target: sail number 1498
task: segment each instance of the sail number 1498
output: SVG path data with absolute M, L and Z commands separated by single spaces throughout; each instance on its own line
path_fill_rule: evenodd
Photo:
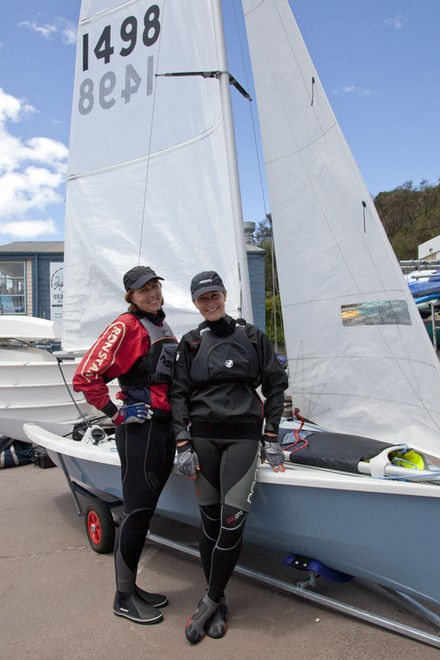
M 118 55 L 125 57 L 129 56 L 134 50 L 137 44 L 141 42 L 143 46 L 148 47 L 154 45 L 159 37 L 161 27 L 159 19 L 160 13 L 159 6 L 154 4 L 147 9 L 143 18 L 143 25 L 138 26 L 138 19 L 134 16 L 128 16 L 122 21 L 119 31 L 119 36 L 124 44 L 116 54 L 112 38 L 112 25 L 106 25 L 91 52 L 89 32 L 82 35 L 82 72 L 89 71 L 90 57 L 94 55 L 97 60 L 103 60 L 105 64 L 109 64 L 113 56 Z M 116 102 L 113 93 L 117 86 L 116 73 L 107 70 L 99 81 L 97 98 L 100 106 L 104 109 L 110 109 Z M 132 95 L 138 91 L 143 78 L 130 63 L 126 65 L 120 95 L 127 104 Z M 95 84 L 91 78 L 85 78 L 80 85 L 78 107 L 80 114 L 85 115 L 92 111 L 95 101 Z M 145 72 L 147 96 L 152 93 L 153 63 L 153 56 L 148 56 L 147 61 L 147 68 Z
M 160 24 L 159 20 L 160 10 L 158 5 L 151 5 L 145 13 L 142 30 L 142 42 L 147 47 L 152 46 L 158 39 L 160 32 Z M 129 16 L 123 20 L 120 29 L 120 39 L 128 45 L 120 49 L 119 54 L 123 57 L 130 55 L 136 46 L 138 35 L 138 19 L 134 16 Z M 112 44 L 112 25 L 106 25 L 103 30 L 93 50 L 96 59 L 104 59 L 105 64 L 108 64 L 114 54 L 114 47 Z M 84 33 L 82 40 L 82 70 L 87 71 L 89 67 L 89 33 Z

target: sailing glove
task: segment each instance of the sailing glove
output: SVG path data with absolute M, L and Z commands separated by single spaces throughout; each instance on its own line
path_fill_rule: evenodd
M 193 479 L 195 479 L 198 470 L 200 469 L 197 455 L 194 451 L 190 442 L 187 442 L 187 444 L 177 447 L 177 465 L 180 473 Z
M 116 425 L 132 423 L 143 423 L 147 420 L 151 419 L 153 412 L 148 404 L 141 402 L 130 405 L 123 405 L 119 410 L 116 417 L 113 420 L 114 424 Z
M 262 460 L 266 460 L 272 468 L 276 468 L 276 472 L 278 467 L 284 465 L 284 454 L 277 437 L 268 436 L 263 434 Z

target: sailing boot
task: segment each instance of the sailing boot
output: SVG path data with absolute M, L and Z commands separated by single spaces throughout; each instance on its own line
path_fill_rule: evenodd
M 219 604 L 214 602 L 206 595 L 199 601 L 197 609 L 194 613 L 188 620 L 185 627 L 185 634 L 189 642 L 193 644 L 199 643 L 203 638 L 210 621 Z
M 167 606 L 169 603 L 167 596 L 162 594 L 155 593 L 151 593 L 143 590 L 136 585 L 135 586 L 135 591 L 138 596 L 146 603 L 150 605 L 155 608 L 161 608 Z
M 113 611 L 115 615 L 123 617 L 140 624 L 153 624 L 161 622 L 163 618 L 161 611 L 144 601 L 135 593 L 128 595 L 123 595 L 117 592 L 116 591 L 113 607 Z
M 226 603 L 226 599 L 222 597 L 216 610 L 206 629 L 206 634 L 210 637 L 216 639 L 222 638 L 225 634 L 227 630 L 227 614 L 228 612 Z

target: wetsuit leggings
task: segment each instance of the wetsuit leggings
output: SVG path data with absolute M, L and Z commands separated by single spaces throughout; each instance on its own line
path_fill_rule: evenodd
M 143 549 L 151 518 L 154 513 L 158 500 L 172 469 L 175 451 L 175 442 L 170 420 L 167 416 L 164 420 L 153 419 L 142 424 L 134 423 L 118 426 L 116 430 L 116 444 L 121 462 L 122 489 L 124 506 L 122 519 L 115 542 L 114 555 L 117 590 L 122 594 L 134 593 L 138 563 Z
M 259 457 L 259 443 L 254 439 L 212 439 L 193 437 L 192 441 L 194 449 L 198 456 L 200 468 L 195 484 L 197 497 L 201 516 L 201 535 L 199 545 L 202 564 L 208 586 L 208 595 L 215 603 L 219 601 L 238 561 L 241 549 L 244 526 L 250 507 Z

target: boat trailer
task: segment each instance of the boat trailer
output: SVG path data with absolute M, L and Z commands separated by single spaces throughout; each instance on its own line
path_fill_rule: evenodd
M 395 620 L 318 593 L 313 590 L 322 576 L 332 579 L 332 573 L 336 581 L 345 582 L 354 578 L 338 573 L 314 560 L 292 556 L 286 559 L 285 563 L 308 573 L 308 578 L 293 584 L 285 580 L 281 580 L 240 565 L 236 565 L 235 572 L 260 583 L 309 601 L 326 608 L 366 622 L 436 648 L 440 648 L 440 635 L 436 635 Z M 92 549 L 99 553 L 108 553 L 112 551 L 115 537 L 115 523 L 111 510 L 123 506 L 123 502 L 117 498 L 108 496 L 104 499 L 77 482 L 69 475 L 62 454 L 57 454 L 75 504 L 78 516 L 84 516 L 87 536 Z M 440 616 L 433 611 L 410 596 L 398 591 L 376 585 L 392 596 L 423 619 L 440 629 Z M 200 557 L 197 549 L 150 532 L 146 539 L 165 547 L 195 557 Z M 87 503 L 84 509 L 78 495 L 86 497 Z

